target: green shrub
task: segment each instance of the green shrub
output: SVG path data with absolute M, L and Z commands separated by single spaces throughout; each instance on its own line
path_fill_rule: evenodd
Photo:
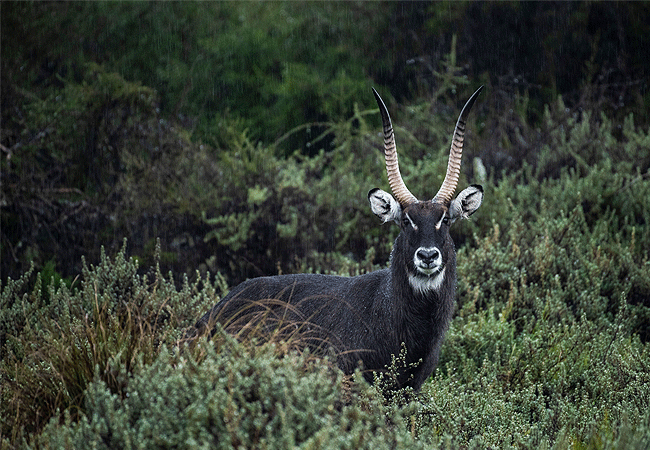
M 217 301 L 219 288 L 208 280 L 187 283 L 179 290 L 154 267 L 148 275 L 138 275 L 136 260 L 126 258 L 126 245 L 113 261 L 103 253 L 98 267 L 85 265 L 81 278 L 75 281 L 71 289 L 64 285 L 56 289 L 50 284 L 47 296 L 42 291 L 40 273 L 32 285 L 32 270 L 16 281 L 10 280 L 2 289 L 0 312 L 0 375 L 2 382 L 0 423 L 3 436 L 17 436 L 39 430 L 58 410 L 67 410 L 75 416 L 82 404 L 85 390 L 94 379 L 101 380 L 114 392 L 122 392 L 128 378 L 137 368 L 154 361 L 161 345 L 174 342 L 182 336 L 182 329 L 193 323 L 194 318 Z
M 423 444 L 414 441 L 408 430 L 386 427 L 382 405 L 362 382 L 361 393 L 350 392 L 341 373 L 307 354 L 288 353 L 280 357 L 273 345 L 247 348 L 226 337 L 216 352 L 213 345 L 199 344 L 203 350 L 199 359 L 187 354 L 175 355 L 163 350 L 156 361 L 133 377 L 123 395 L 116 395 L 100 380 L 89 385 L 85 407 L 86 414 L 75 424 L 68 415 L 63 426 L 53 420 L 35 442 L 33 448 L 218 448 L 228 449 L 233 448 L 393 448 L 397 444 L 424 448 Z
M 650 271 L 648 229 L 649 178 L 636 163 L 647 164 L 647 132 L 627 130 L 624 140 L 613 139 L 614 129 L 604 117 L 599 125 L 587 114 L 581 120 L 569 121 L 564 129 L 549 121 L 549 144 L 544 144 L 546 155 L 538 160 L 536 170 L 526 165 L 518 172 L 503 175 L 485 195 L 490 208 L 482 209 L 467 226 L 474 231 L 475 246 L 463 246 L 458 253 L 459 293 L 458 314 L 453 322 L 441 355 L 440 374 L 427 387 L 431 402 L 425 402 L 424 429 L 450 433 L 453 445 L 483 448 L 567 448 L 644 448 L 650 440 L 647 411 L 650 404 L 650 361 L 647 340 L 650 327 Z M 566 164 L 553 174 L 547 169 Z
M 335 136 L 333 149 L 321 149 L 313 158 L 296 155 L 286 158 L 275 157 L 274 147 L 252 142 L 246 132 L 235 128 L 225 129 L 229 147 L 215 156 L 222 174 L 220 184 L 216 186 L 218 201 L 210 206 L 206 204 L 203 218 L 211 229 L 203 239 L 214 245 L 220 267 L 226 267 L 236 280 L 272 273 L 294 271 L 297 267 L 306 266 L 323 271 L 331 271 L 340 268 L 331 264 L 328 259 L 339 260 L 340 252 L 347 251 L 357 263 L 367 259 L 366 254 L 379 240 L 376 231 L 365 235 L 359 231 L 376 228 L 378 222 L 369 213 L 366 198 L 367 192 L 381 175 L 383 170 L 381 155 L 366 138 L 370 126 L 365 120 L 371 111 L 356 111 L 355 115 L 345 122 L 330 124 L 329 134 Z M 383 253 L 387 260 L 387 248 L 382 248 Z M 367 269 L 369 264 L 363 261 L 362 266 Z M 364 154 L 363 158 L 357 157 L 360 152 Z
M 178 290 L 153 266 L 146 275 L 138 275 L 135 259 L 126 260 L 125 248 L 112 260 L 104 255 L 98 267 L 89 266 L 71 288 L 52 286 L 45 302 L 39 278 L 30 292 L 32 272 L 2 288 L 2 435 L 4 448 L 156 448 L 209 446 L 259 448 L 433 448 L 538 448 L 542 447 L 643 448 L 650 434 L 646 411 L 650 405 L 650 353 L 637 332 L 646 325 L 647 306 L 628 302 L 631 291 L 647 293 L 648 265 L 637 265 L 634 244 L 601 249 L 583 244 L 610 232 L 606 227 L 589 228 L 580 206 L 562 216 L 549 218 L 545 209 L 525 227 L 517 215 L 503 237 L 495 223 L 491 235 L 478 239 L 478 248 L 464 247 L 459 253 L 460 305 L 443 349 L 439 372 L 419 393 L 382 391 L 390 376 L 371 388 L 360 379 L 347 380 L 328 362 L 276 341 L 263 344 L 246 340 L 240 343 L 225 336 L 180 351 L 176 345 L 185 328 L 217 301 L 224 284 L 203 279 Z M 612 297 L 603 288 L 606 280 L 611 280 Z M 616 258 L 624 262 L 623 267 L 605 263 Z M 635 267 L 623 277 L 616 271 Z

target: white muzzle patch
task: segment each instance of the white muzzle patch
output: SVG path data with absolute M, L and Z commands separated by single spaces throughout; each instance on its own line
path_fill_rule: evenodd
M 414 259 L 414 264 L 417 271 L 421 274 L 426 276 L 430 276 L 439 272 L 442 266 L 442 255 L 440 251 L 437 247 L 421 247 L 415 252 Z
M 438 248 L 434 247 L 421 247 L 415 252 L 414 259 L 414 265 L 418 273 L 416 274 L 409 274 L 409 282 L 415 291 L 424 294 L 432 290 L 436 291 L 439 290 L 444 279 L 445 270 L 442 264 L 442 255 Z

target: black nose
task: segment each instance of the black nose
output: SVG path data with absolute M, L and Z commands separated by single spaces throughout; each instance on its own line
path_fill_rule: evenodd
M 423 263 L 430 264 L 432 263 L 439 257 L 440 253 L 438 249 L 433 248 L 435 249 L 421 249 L 417 251 L 417 256 Z

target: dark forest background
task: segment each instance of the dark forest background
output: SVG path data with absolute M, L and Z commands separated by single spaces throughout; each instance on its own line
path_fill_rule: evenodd
M 31 266 L 71 279 L 81 270 L 81 255 L 96 261 L 102 245 L 113 254 L 127 237 L 130 253 L 147 260 L 159 237 L 162 248 L 161 268 L 179 274 L 218 270 L 233 282 L 252 276 L 296 270 L 302 260 L 341 252 L 361 262 L 379 234 L 386 234 L 366 209 L 365 193 L 383 181 L 378 139 L 379 121 L 370 89 L 373 85 L 385 97 L 396 125 L 406 128 L 421 149 L 404 148 L 404 172 L 415 174 L 409 164 L 429 163 L 444 170 L 444 153 L 458 109 L 477 85 L 487 85 L 476 109 L 465 166 L 471 178 L 472 158 L 480 157 L 488 175 L 496 179 L 528 164 L 538 169 L 542 178 L 556 174 L 570 161 L 563 157 L 541 169 L 545 107 L 561 97 L 568 115 L 589 111 L 597 121 L 603 113 L 620 128 L 631 113 L 636 127 L 648 128 L 649 7 L 647 2 L 441 2 L 348 2 L 344 3 L 298 2 L 8 2 L 2 4 L 2 136 L 1 259 L 2 279 L 17 277 Z M 437 187 L 414 180 L 412 190 L 423 195 Z M 404 132 L 398 132 L 398 144 L 410 145 Z M 387 253 L 378 248 L 377 262 L 386 261 Z M 641 173 L 647 169 L 648 157 L 639 162 Z

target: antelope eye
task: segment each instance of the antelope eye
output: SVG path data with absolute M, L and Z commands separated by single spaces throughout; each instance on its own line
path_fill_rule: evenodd
M 417 231 L 418 229 L 417 225 L 416 225 L 408 215 L 409 214 L 405 213 L 402 218 L 402 224 L 404 228 L 409 228 L 409 227 Z
M 448 225 L 450 221 L 450 218 L 448 216 L 444 216 L 442 220 L 442 223 L 446 225 Z

